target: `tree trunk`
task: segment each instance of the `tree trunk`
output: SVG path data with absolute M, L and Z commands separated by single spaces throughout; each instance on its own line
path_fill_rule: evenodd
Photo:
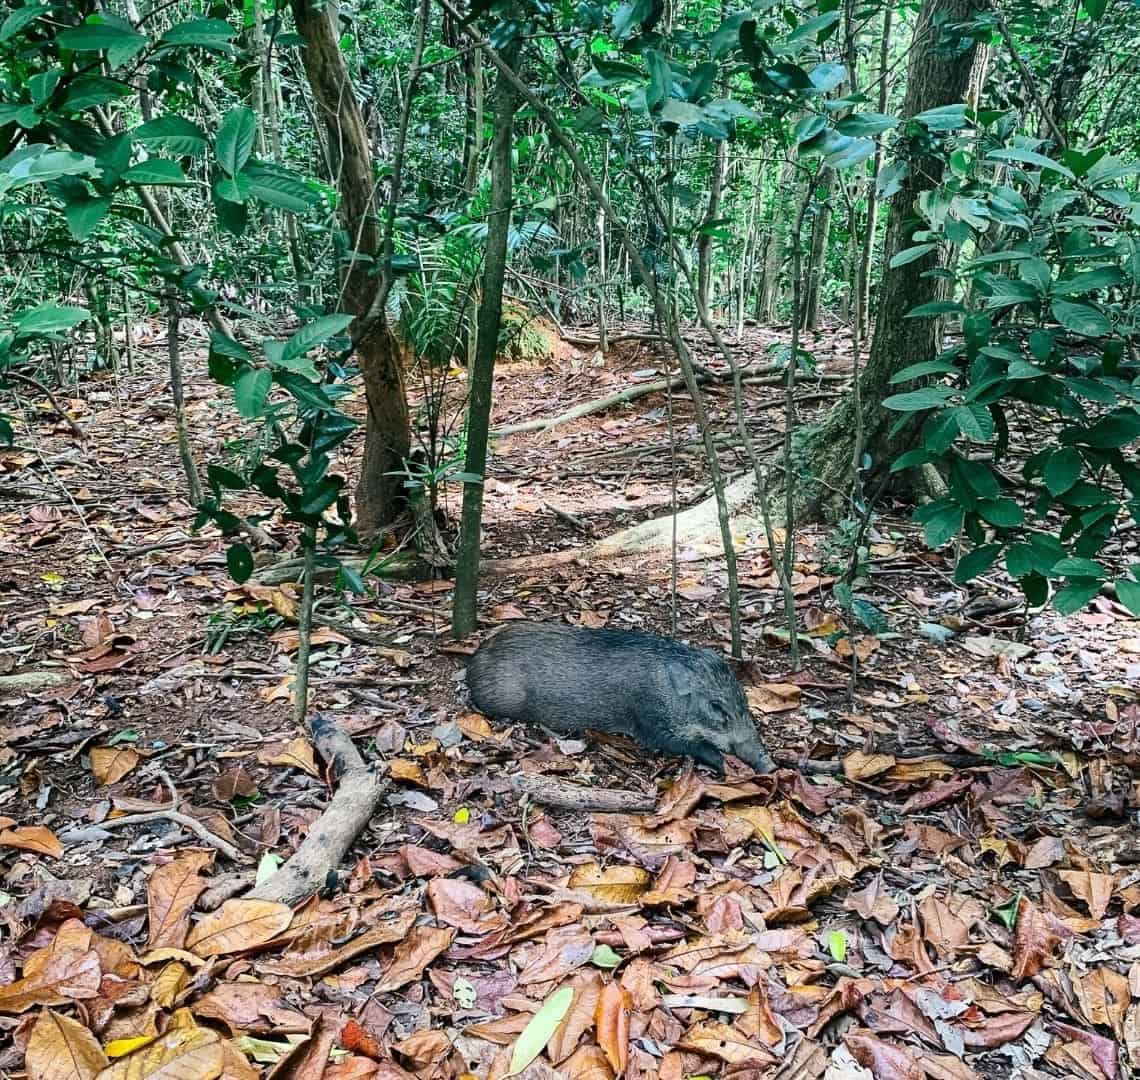
M 938 319 L 907 319 L 912 307 L 942 298 L 943 283 L 929 272 L 939 267 L 938 251 L 899 267 L 888 265 L 895 254 L 914 245 L 911 236 L 920 223 L 912 208 L 920 193 L 934 186 L 943 170 L 937 155 L 911 160 L 909 174 L 891 202 L 884 248 L 884 265 L 874 338 L 859 384 L 863 413 L 864 444 L 873 456 L 868 483 L 873 490 L 877 478 L 886 477 L 891 461 L 911 445 L 918 429 L 914 422 L 891 434 L 899 415 L 883 408 L 881 403 L 893 390 L 890 377 L 904 366 L 936 357 L 941 341 Z M 974 0 L 924 0 L 915 28 L 902 115 L 905 119 L 927 110 L 965 100 L 977 48 L 973 43 L 963 52 L 947 58 L 939 27 L 968 21 L 974 13 Z M 806 473 L 809 509 L 824 516 L 841 516 L 850 496 L 853 476 L 853 442 L 857 428 L 852 394 L 840 401 L 817 427 L 806 434 L 801 449 L 803 460 L 792 464 L 792 476 L 800 468 Z
M 807 330 L 815 330 L 818 323 L 820 294 L 826 260 L 832 213 L 831 199 L 834 191 L 836 176 L 834 169 L 825 169 L 818 182 L 818 207 L 813 223 L 811 245 L 806 280 L 803 285 L 802 321 L 801 328 Z
M 477 318 L 477 346 L 470 376 L 465 472 L 472 478 L 465 480 L 452 621 L 452 630 L 458 638 L 473 633 L 477 626 L 477 595 L 480 555 L 481 523 L 494 369 L 502 310 L 502 297 L 511 217 L 513 125 L 518 99 L 510 83 L 500 74 L 494 92 L 494 131 L 491 153 L 491 190 L 480 303 Z M 513 67 L 518 47 L 507 47 L 502 56 Z
M 883 141 L 878 139 L 873 159 L 871 174 L 867 182 L 868 209 L 861 253 L 857 276 L 854 321 L 855 338 L 861 348 L 868 331 L 867 322 L 869 307 L 871 270 L 879 205 L 876 195 L 876 187 L 883 160 Z M 878 111 L 885 114 L 889 95 L 889 56 L 893 11 L 891 6 L 884 6 L 879 61 Z
M 305 44 L 302 57 L 319 116 L 326 129 L 331 170 L 339 185 L 341 222 L 346 236 L 348 262 L 342 273 L 343 310 L 357 317 L 352 329 L 364 382 L 368 408 L 363 464 L 356 488 L 356 527 L 362 536 L 370 539 L 395 520 L 403 504 L 402 470 L 410 449 L 410 429 L 400 350 L 382 310 L 368 317 L 377 283 L 369 272 L 379 251 L 378 207 L 367 132 L 340 48 L 336 7 L 316 0 L 291 0 L 296 27 Z
M 705 310 L 709 309 L 713 238 L 709 231 L 720 214 L 720 205 L 727 168 L 727 141 L 721 140 L 716 143 L 715 158 L 708 203 L 703 229 L 697 238 L 698 260 L 698 305 Z
M 788 206 L 797 204 L 793 197 L 798 189 L 795 160 L 784 162 L 780 170 L 775 211 L 771 219 L 762 276 L 762 286 L 759 292 L 756 311 L 757 321 L 763 325 L 773 323 L 777 320 L 786 251 L 786 235 L 792 214 L 787 211 Z

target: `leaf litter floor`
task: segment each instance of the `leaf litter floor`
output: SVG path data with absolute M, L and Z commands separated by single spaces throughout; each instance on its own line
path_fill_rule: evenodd
M 1106 597 L 1069 621 L 1007 609 L 1008 583 L 996 577 L 974 595 L 953 587 L 946 558 L 926 551 L 904 516 L 879 519 L 871 538 L 872 576 L 859 594 L 884 613 L 878 635 L 847 623 L 830 596 L 834 559 L 826 529 L 801 530 L 795 586 L 807 657 L 803 673 L 789 673 L 770 564 L 756 536 L 740 538 L 746 688 L 770 748 L 781 761 L 842 761 L 843 773 L 714 778 L 614 739 L 561 740 L 485 722 L 464 705 L 461 646 L 448 641 L 448 583 L 380 584 L 374 597 L 321 607 L 348 626 L 318 629 L 312 704 L 354 735 L 365 756 L 386 759 L 393 791 L 329 893 L 294 914 L 225 900 L 266 854 L 286 858 L 325 804 L 327 786 L 288 705 L 296 590 L 232 585 L 219 536 L 191 534 L 157 329 L 135 376 L 87 378 L 62 399 L 87 436 L 80 442 L 43 402 L 27 403 L 14 447 L 0 450 L 0 675 L 50 671 L 55 686 L 0 691 L 0 1074 L 40 1076 L 64 1058 L 98 1068 L 157 1075 L 180 1055 L 190 1077 L 269 1075 L 310 1077 L 503 1076 L 512 1066 L 531 1076 L 999 1077 L 1125 1077 L 1140 1061 L 1140 855 L 1135 835 L 1140 626 Z M 669 401 L 660 393 L 547 430 L 500 440 L 488 486 L 486 554 L 499 559 L 571 548 L 668 509 L 673 483 L 683 504 L 707 487 L 695 446 L 669 456 Z M 518 617 L 669 631 L 671 565 L 645 557 L 488 578 L 484 628 Z M 660 374 L 661 362 L 644 342 L 624 342 L 600 367 L 588 350 L 556 363 L 507 364 L 497 375 L 496 425 L 543 417 Z M 679 551 L 676 625 L 685 639 L 723 647 L 728 638 L 723 569 L 707 550 Z M 657 796 L 653 815 L 604 815 L 525 804 L 510 788 L 516 773 Z M 236 460 L 247 432 L 200 374 L 188 380 L 188 419 L 199 461 Z M 243 853 L 240 867 L 162 816 L 121 827 L 115 820 L 163 809 L 172 784 L 186 813 Z M 779 388 L 748 387 L 757 442 L 780 437 Z M 744 363 L 765 364 L 787 333 L 750 328 L 738 346 Z M 849 367 L 848 339 L 827 331 L 813 343 L 826 374 Z M 729 391 L 707 391 L 719 432 L 733 432 Z M 677 442 L 697 439 L 684 396 L 672 399 Z M 838 385 L 805 381 L 811 417 Z M 721 463 L 734 474 L 746 465 L 727 440 Z M 852 647 L 861 661 L 852 694 L 848 684 Z

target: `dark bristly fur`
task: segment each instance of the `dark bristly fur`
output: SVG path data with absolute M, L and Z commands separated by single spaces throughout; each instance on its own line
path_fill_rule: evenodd
M 627 735 L 646 748 L 692 758 L 723 772 L 723 754 L 733 754 L 761 773 L 775 769 L 756 730 L 742 688 L 723 658 L 713 650 L 696 648 L 652 634 L 614 630 L 594 630 L 536 623 L 513 623 L 486 641 L 474 654 L 467 668 L 467 681 L 474 706 L 491 717 L 541 725 L 563 733 L 593 730 Z

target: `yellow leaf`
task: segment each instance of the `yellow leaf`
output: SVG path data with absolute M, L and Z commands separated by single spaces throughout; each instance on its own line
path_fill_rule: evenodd
M 147 1035 L 137 1037 L 114 1040 L 106 1045 L 105 1052 L 110 1059 L 119 1058 L 155 1040 Z
M 136 767 L 140 760 L 139 752 L 129 747 L 95 747 L 90 750 L 90 763 L 92 772 L 97 782 L 102 785 L 108 785 L 118 783 Z

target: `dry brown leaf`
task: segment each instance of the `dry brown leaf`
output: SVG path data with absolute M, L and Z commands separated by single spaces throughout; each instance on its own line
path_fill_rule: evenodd
M 428 786 L 427 778 L 422 766 L 417 762 L 401 757 L 391 759 L 388 763 L 389 774 L 394 780 L 412 783 L 424 788 Z
M 851 638 L 846 636 L 839 639 L 835 644 L 835 652 L 842 659 L 849 659 L 854 652 L 860 662 L 866 662 L 881 645 L 880 639 L 870 635 L 863 635 L 853 645 Z
M 421 926 L 414 928 L 394 949 L 392 961 L 381 977 L 374 993 L 388 993 L 420 978 L 425 968 L 450 945 L 455 935 L 456 930 Z
M 685 1032 L 677 1047 L 712 1057 L 731 1065 L 739 1065 L 748 1062 L 764 1065 L 774 1064 L 777 1059 L 767 1048 L 753 1041 L 739 1030 L 725 1023 L 713 1021 L 704 1021 L 694 1025 Z
M 48 1009 L 41 1014 L 33 1026 L 26 1049 L 25 1068 L 29 1076 L 39 1080 L 92 1080 L 108 1063 L 108 1059 L 94 1034 L 85 1026 L 74 1019 L 56 1013 Z
M 183 948 L 190 925 L 190 916 L 197 898 L 208 883 L 199 875 L 213 863 L 213 856 L 210 852 L 192 851 L 179 855 L 173 862 L 152 871 L 147 881 L 148 925 L 148 951 L 160 948 Z
M 482 934 L 503 929 L 508 925 L 508 918 L 505 912 L 498 910 L 491 896 L 472 882 L 457 878 L 435 878 L 428 884 L 427 895 L 433 911 L 439 921 L 469 934 Z
M 496 738 L 495 733 L 488 720 L 479 713 L 468 712 L 458 716 L 457 725 L 465 736 L 475 742 Z
M 924 1071 L 912 1052 L 899 1046 L 888 1043 L 869 1032 L 858 1031 L 845 1034 L 844 1042 L 854 1058 L 861 1065 L 871 1070 L 876 1080 L 924 1080 Z
M 307 1034 L 312 1022 L 302 1013 L 289 1007 L 282 996 L 282 988 L 261 982 L 242 982 L 224 981 L 216 984 L 210 991 L 194 1001 L 193 1010 L 196 1017 L 217 1020 L 229 1027 L 232 1036 L 245 1032 L 264 1034 Z
M 77 919 L 70 919 L 62 924 L 49 945 L 31 954 L 24 963 L 23 978 L 0 988 L 0 1013 L 19 1013 L 37 1005 L 51 1006 L 69 1004 L 76 1000 L 94 998 L 99 994 L 103 972 L 100 956 L 92 947 L 93 933 Z
M 604 1052 L 600 1047 L 588 1045 L 579 1048 L 562 1066 L 560 1074 L 571 1080 L 613 1080 L 615 1075 L 606 1058 Z
M 593 936 L 585 927 L 574 925 L 556 928 L 548 932 L 540 949 L 531 958 L 518 977 L 519 985 L 525 985 L 562 979 L 578 968 L 589 962 L 595 947 Z
M 307 935 L 299 936 L 282 958 L 259 962 L 259 969 L 268 973 L 296 977 L 321 975 L 374 948 L 403 940 L 415 921 L 417 911 L 409 909 L 390 921 L 378 923 L 356 937 L 335 947 L 331 939 L 331 931 L 310 939 Z
M 90 765 L 95 781 L 101 785 L 111 785 L 120 781 L 135 768 L 141 759 L 139 752 L 131 747 L 95 747 L 90 750 Z
M 344 635 L 328 627 L 319 627 L 312 631 L 310 644 L 314 647 L 330 644 L 351 645 L 351 640 Z M 284 653 L 294 653 L 299 647 L 299 631 L 294 628 L 288 628 L 276 632 L 271 636 L 271 640 L 280 645 Z
M 146 1080 L 153 1077 L 157 1080 L 217 1080 L 221 1075 L 224 1063 L 223 1040 L 219 1034 L 209 1029 L 197 1027 L 174 1027 L 164 1035 L 120 1059 L 97 1075 L 97 1080 Z
M 63 855 L 63 846 L 52 831 L 43 826 L 21 826 L 16 828 L 0 830 L 0 847 L 5 846 L 58 858 Z
M 771 714 L 795 709 L 799 707 L 802 690 L 798 685 L 786 683 L 767 683 L 745 688 L 748 704 L 766 714 Z
M 1104 1026 L 1112 1029 L 1118 1040 L 1123 1041 L 1125 1016 L 1130 1003 L 1131 995 L 1128 978 L 1103 964 L 1074 981 L 1074 989 L 1081 1011 L 1090 1026 Z
M 898 904 L 885 889 L 881 875 L 878 875 L 862 890 L 849 893 L 844 901 L 844 908 L 855 912 L 865 919 L 873 919 L 885 927 L 897 918 L 900 910 Z
M 316 778 L 320 779 L 320 771 L 315 759 L 315 751 L 312 744 L 307 738 L 297 737 L 284 746 L 259 756 L 258 760 L 266 764 L 296 768 Z
M 1041 869 L 1054 865 L 1064 857 L 1064 843 L 1061 837 L 1053 836 L 1042 836 L 1031 845 L 1027 850 L 1024 862 L 1025 869 Z
M 570 888 L 586 892 L 598 900 L 618 904 L 635 904 L 649 886 L 650 876 L 648 871 L 640 867 L 615 864 L 603 869 L 597 862 L 588 862 L 575 867 L 567 883 Z
M 225 955 L 250 949 L 269 941 L 287 928 L 292 920 L 292 909 L 286 904 L 250 899 L 233 899 L 227 901 L 216 911 L 209 914 L 192 928 L 185 946 L 198 956 L 205 957 Z
M 868 754 L 861 751 L 854 751 L 846 756 L 842 762 L 844 774 L 850 780 L 866 780 L 886 772 L 896 765 L 896 759 L 893 755 L 885 754 Z
M 392 1049 L 405 1058 L 416 1068 L 426 1068 L 442 1060 L 452 1048 L 447 1034 L 438 1028 L 422 1030 L 392 1045 Z
M 950 910 L 947 904 L 932 894 L 921 901 L 918 909 L 922 919 L 925 940 L 933 945 L 938 956 L 944 959 L 954 956 L 958 950 L 968 943 L 969 929 L 966 923 Z
M 1086 904 L 1092 918 L 1098 920 L 1103 919 L 1115 888 L 1116 880 L 1115 875 L 1078 870 L 1059 870 L 1058 877 L 1065 882 L 1076 896 Z
M 178 1004 L 183 993 L 190 985 L 190 969 L 183 963 L 175 961 L 166 965 L 158 974 L 150 986 L 151 998 L 159 1007 L 170 1010 Z
M 595 1022 L 597 1040 L 615 1074 L 623 1074 L 628 1064 L 632 1000 L 630 995 L 618 982 L 609 982 L 602 989 L 597 1001 L 595 1011 Z
M 570 984 L 575 994 L 569 1008 L 548 1042 L 546 1049 L 551 1060 L 556 1066 L 575 1053 L 582 1035 L 593 1028 L 599 999 L 602 991 L 602 980 L 599 972 L 587 970 L 576 974 Z
M 1011 974 L 1016 983 L 1040 973 L 1061 940 L 1061 934 L 1056 930 L 1057 921 L 1049 918 L 1023 895 L 1019 903 L 1012 951 L 1014 966 Z

